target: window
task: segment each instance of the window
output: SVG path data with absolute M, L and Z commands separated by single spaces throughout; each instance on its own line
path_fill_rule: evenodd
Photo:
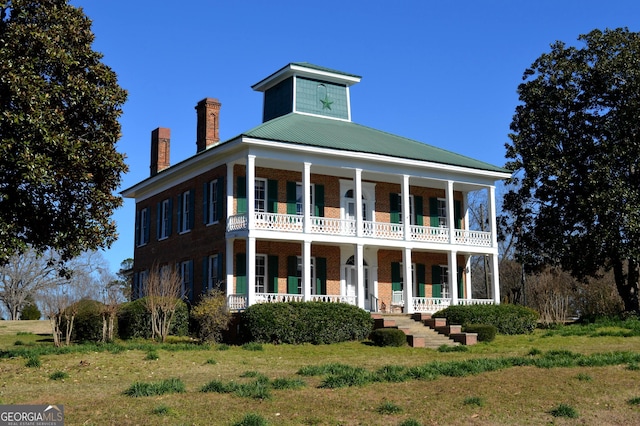
M 181 282 L 181 292 L 182 296 L 188 298 L 190 301 L 192 297 L 193 263 L 193 262 L 190 260 L 179 263 L 179 271 Z
M 356 220 L 356 208 L 354 198 L 354 193 L 353 189 L 350 189 L 345 193 L 344 198 L 346 201 L 345 218 L 351 220 Z M 362 208 L 363 220 L 368 220 L 368 212 L 367 202 L 363 193 L 362 198 Z
M 416 224 L 415 216 L 414 197 L 413 195 L 409 195 L 409 204 L 410 212 L 409 210 L 410 220 L 410 224 Z M 397 207 L 398 215 L 398 223 L 403 223 L 404 216 L 403 213 L 402 206 L 403 208 L 402 195 L 398 193 L 398 203 Z
M 447 204 L 446 199 L 437 198 L 437 204 L 438 218 L 439 226 L 443 227 L 447 227 L 448 226 L 447 219 Z
M 303 215 L 303 201 L 304 195 L 303 190 L 302 183 L 296 183 L 296 215 Z M 310 184 L 310 203 L 309 207 L 310 215 L 313 216 L 314 214 L 314 196 L 315 188 L 314 184 Z
M 178 196 L 178 232 L 182 233 L 190 231 L 193 227 L 194 223 L 194 214 L 195 190 L 190 190 L 184 192 Z
M 145 296 L 147 279 L 148 279 L 148 271 L 144 270 L 134 275 L 133 287 L 132 292 L 132 299 L 134 300 Z
M 209 256 L 208 261 L 208 276 L 207 278 L 208 290 L 216 289 L 220 289 L 220 279 L 219 275 L 220 267 L 219 263 L 220 261 L 220 257 L 218 254 Z
M 260 254 L 256 255 L 255 266 L 255 293 L 265 293 L 266 289 L 265 285 L 267 281 L 267 255 Z
M 311 281 L 310 279 L 311 285 L 311 294 L 313 295 L 318 294 L 322 294 L 321 289 L 317 288 L 318 284 L 316 279 L 315 266 L 316 261 L 315 257 L 311 257 Z M 297 290 L 297 294 L 302 294 L 302 257 L 298 255 L 297 260 L 297 275 L 298 279 Z
M 440 282 L 442 287 L 441 288 L 441 297 L 446 298 L 450 297 L 449 281 L 448 276 L 449 272 L 448 271 L 448 266 L 446 265 L 440 265 Z
M 204 222 L 207 224 L 212 224 L 217 222 L 220 220 L 222 213 L 222 199 L 223 195 L 221 191 L 223 184 L 222 179 L 216 179 L 205 184 L 204 193 L 204 216 L 205 214 Z
M 144 208 L 139 211 L 136 223 L 136 238 L 137 246 L 141 246 L 147 244 L 149 241 L 149 235 L 150 219 L 149 208 Z
M 267 179 L 255 178 L 255 212 L 266 212 L 267 198 Z
M 171 233 L 171 200 L 167 199 L 159 203 L 158 214 L 158 239 L 164 239 L 168 237 Z

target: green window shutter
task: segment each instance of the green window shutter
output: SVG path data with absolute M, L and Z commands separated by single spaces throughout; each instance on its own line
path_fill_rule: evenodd
M 162 202 L 158 202 L 160 203 L 157 203 L 156 228 L 157 233 L 156 234 L 156 239 L 159 240 L 161 236 L 160 233 L 161 233 L 161 229 L 162 223 L 161 214 Z
M 209 196 L 210 184 L 209 182 L 205 182 L 203 186 L 203 223 L 205 224 L 209 223 Z
M 221 220 L 224 215 L 224 210 L 225 198 L 224 196 L 225 192 L 224 177 L 219 177 L 217 180 L 217 205 L 215 214 L 216 216 L 213 220 Z
M 224 253 L 220 252 L 218 255 L 217 273 L 218 283 L 214 283 L 212 284 L 217 285 L 221 282 L 222 282 L 226 283 L 226 277 L 224 277 Z M 219 288 L 223 291 L 225 289 Z
M 287 294 L 297 294 L 298 292 L 297 260 L 297 256 L 289 256 L 287 259 L 287 266 L 288 264 L 287 273 Z
M 314 213 L 314 216 L 319 217 L 324 217 L 325 197 L 324 185 L 316 184 L 315 187 Z
M 191 303 L 194 299 L 194 264 L 193 260 L 189 260 L 188 263 L 189 282 L 188 285 L 189 290 L 188 299 Z
M 441 269 L 439 265 L 432 265 L 432 297 L 438 298 L 442 297 L 442 292 L 441 273 Z
M 425 297 L 425 269 L 426 269 L 424 264 L 416 264 L 416 268 L 417 292 L 417 297 Z
M 415 224 L 419 226 L 424 226 L 423 197 L 421 196 L 414 196 L 414 206 L 416 219 L 416 223 Z
M 270 213 L 277 213 L 278 197 L 278 181 L 269 179 L 267 182 L 267 211 Z
M 457 229 L 461 229 L 462 227 L 462 205 L 461 201 L 457 200 L 454 200 L 454 208 L 455 228 Z
M 139 279 L 139 273 L 137 272 L 136 271 L 133 275 L 131 294 L 132 301 L 137 299 L 140 298 Z
M 243 214 L 247 213 L 247 206 L 246 183 L 246 176 L 237 176 L 237 214 Z
M 172 233 L 172 225 L 173 205 L 173 199 L 169 197 L 168 202 L 168 227 L 167 234 L 169 237 Z
M 401 279 L 400 268 L 400 263 L 396 262 L 392 262 L 391 265 L 391 273 L 392 287 L 392 291 L 401 291 L 403 286 L 403 284 Z
M 287 214 L 293 215 L 297 214 L 297 206 L 296 191 L 297 183 L 288 181 L 286 183 L 286 196 L 287 210 Z
M 146 220 L 145 235 L 144 234 L 145 243 L 147 243 L 151 240 L 149 238 L 150 236 L 150 223 L 151 225 L 150 218 L 150 208 L 147 208 Z
M 183 213 L 182 204 L 183 199 L 182 194 L 179 194 L 177 198 L 177 215 L 178 227 L 177 229 L 179 233 L 183 231 L 182 214 Z
M 399 204 L 399 195 L 396 193 L 390 193 L 390 222 L 393 223 L 400 223 L 400 213 L 398 208 Z
M 457 273 L 458 285 L 458 297 L 461 298 L 465 298 L 464 295 L 464 268 L 460 267 L 457 269 L 458 275 Z
M 195 189 L 191 189 L 189 192 L 189 218 L 188 229 L 193 229 L 195 224 Z
M 205 256 L 202 260 L 202 294 L 206 294 L 209 289 L 208 282 L 209 270 L 208 272 L 209 266 L 209 260 L 208 256 Z
M 236 294 L 247 294 L 247 287 L 246 264 L 246 253 L 236 253 Z
M 438 199 L 436 198 L 429 198 L 429 204 L 430 226 L 433 227 L 438 227 L 439 225 L 438 203 Z
M 268 257 L 268 274 L 267 293 L 278 293 L 278 256 L 270 255 Z
M 135 237 L 134 235 L 135 244 L 137 247 L 140 243 L 140 221 L 141 215 L 139 209 L 137 212 L 136 210 L 135 223 Z
M 315 267 L 316 265 L 316 279 L 317 283 L 316 288 L 322 295 L 326 294 L 326 286 L 327 266 L 327 262 L 326 258 L 317 257 Z

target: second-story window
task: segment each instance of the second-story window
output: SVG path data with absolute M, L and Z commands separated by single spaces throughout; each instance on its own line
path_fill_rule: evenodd
M 164 239 L 168 237 L 171 233 L 171 212 L 172 206 L 171 199 L 166 199 L 159 203 L 158 208 L 158 213 L 157 217 L 158 223 L 158 239 Z
M 266 212 L 267 200 L 267 179 L 255 178 L 255 212 Z
M 224 195 L 223 190 L 224 186 L 224 182 L 223 178 L 219 178 L 205 183 L 203 192 L 204 196 L 203 205 L 204 224 L 212 224 L 218 222 L 222 217 L 224 213 L 222 209 L 223 207 L 223 199 Z
M 443 227 L 447 227 L 448 226 L 447 219 L 447 204 L 446 199 L 444 199 L 438 198 L 437 202 L 438 208 L 438 220 L 439 226 Z
M 303 215 L 303 202 L 304 196 L 302 183 L 296 183 L 296 215 Z M 314 201 L 315 185 L 311 183 L 310 188 L 310 202 L 309 209 L 311 216 L 315 215 L 314 208 Z
M 178 232 L 182 233 L 188 231 L 192 229 L 194 224 L 194 214 L 195 190 L 190 190 L 182 193 L 178 196 Z
M 255 293 L 264 293 L 266 288 L 265 284 L 267 280 L 267 256 L 262 254 L 258 254 L 255 258 Z
M 138 246 L 146 245 L 149 241 L 149 237 L 150 219 L 149 208 L 144 208 L 139 211 L 136 220 L 136 233 L 135 238 L 137 247 Z
M 413 195 L 409 195 L 409 210 L 410 224 L 416 224 L 414 197 Z M 397 194 L 398 203 L 397 207 L 398 215 L 398 223 L 403 223 L 404 216 L 402 206 L 403 208 L 402 196 L 401 194 Z

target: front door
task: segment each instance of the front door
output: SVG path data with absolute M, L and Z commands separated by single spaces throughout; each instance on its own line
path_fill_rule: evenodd
M 357 304 L 357 283 L 356 266 L 347 264 L 345 267 L 345 273 L 346 295 L 348 298 L 349 303 Z M 367 310 L 371 310 L 371 299 L 369 293 L 369 270 L 368 266 L 364 266 L 364 286 L 365 308 Z

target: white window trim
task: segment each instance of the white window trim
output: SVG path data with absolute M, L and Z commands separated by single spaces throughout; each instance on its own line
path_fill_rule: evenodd
M 215 180 L 210 181 L 208 186 L 209 190 L 208 199 L 208 207 L 207 205 L 208 213 L 208 220 L 207 225 L 211 225 L 219 223 L 220 218 L 216 217 L 217 209 L 217 203 L 221 202 L 221 200 L 217 200 L 218 189 L 217 187 L 220 183 L 218 179 L 213 179 Z M 213 202 L 215 197 L 215 203 Z
M 315 184 L 311 182 L 310 187 L 310 204 L 309 206 L 310 216 L 314 216 L 315 196 Z M 298 203 L 298 188 L 300 188 L 301 193 L 301 197 L 304 201 L 303 182 L 296 182 L 296 215 L 303 215 L 305 211 L 298 212 L 298 205 L 304 203 Z
M 268 193 L 268 180 L 265 178 L 254 178 L 254 194 L 257 187 L 256 183 L 261 181 L 264 185 L 264 198 L 260 199 L 256 196 L 254 196 L 254 212 L 267 213 Z M 263 201 L 263 206 L 260 210 L 257 205 L 259 201 Z
M 310 261 L 311 269 L 310 267 L 311 275 L 311 281 L 310 279 L 311 287 L 311 295 L 319 294 L 316 287 L 317 283 L 316 276 L 316 256 L 310 257 Z M 298 283 L 298 294 L 303 294 L 303 282 L 302 273 L 303 263 L 302 256 L 297 256 L 297 261 Z
M 268 289 L 268 282 L 267 284 L 268 276 L 268 258 L 266 254 L 256 254 L 255 259 L 256 264 L 255 281 L 255 293 L 266 293 Z M 262 260 L 264 267 L 264 274 L 258 275 L 258 259 Z M 258 285 L 259 277 L 263 278 L 262 290 L 258 290 Z
M 161 217 L 159 218 L 160 222 L 160 232 L 159 241 L 166 239 L 169 237 L 168 231 L 169 227 L 169 199 L 166 199 L 161 202 L 160 215 Z
M 189 276 L 189 265 L 190 261 L 187 260 L 180 263 L 179 265 L 180 269 L 181 287 L 181 297 L 188 296 L 188 290 L 189 292 L 188 283 L 194 278 Z M 185 281 L 185 277 L 187 278 Z
M 189 233 L 191 230 L 189 227 L 189 215 L 193 213 L 189 211 L 190 203 L 190 191 L 186 191 L 181 194 L 182 200 L 181 222 L 180 227 L 180 234 Z
M 208 264 L 207 291 L 211 290 L 218 287 L 217 283 L 220 282 L 220 277 L 217 276 L 218 272 L 218 262 L 220 262 L 220 258 L 219 254 L 215 254 L 208 257 Z
M 147 228 L 149 225 L 148 221 L 148 217 L 150 212 L 148 207 L 145 208 L 140 210 L 139 221 L 139 228 L 138 243 L 139 241 L 138 247 L 144 246 L 149 243 L 148 239 L 144 237 L 151 232 Z
M 410 194 L 409 197 L 410 225 L 415 225 L 416 221 L 416 214 L 414 200 L 414 195 Z M 399 224 L 403 224 L 404 214 L 402 210 L 403 204 L 402 194 L 398 192 L 399 201 L 398 206 L 399 220 Z
M 441 283 L 441 298 L 451 298 L 451 290 L 449 284 L 449 265 L 439 265 L 441 269 L 440 273 Z
M 447 200 L 444 198 L 437 198 L 438 204 L 438 214 L 439 226 L 442 227 L 448 227 L 447 206 Z M 441 203 L 444 203 L 444 210 L 441 209 Z M 444 212 L 444 215 L 441 215 L 442 211 Z

